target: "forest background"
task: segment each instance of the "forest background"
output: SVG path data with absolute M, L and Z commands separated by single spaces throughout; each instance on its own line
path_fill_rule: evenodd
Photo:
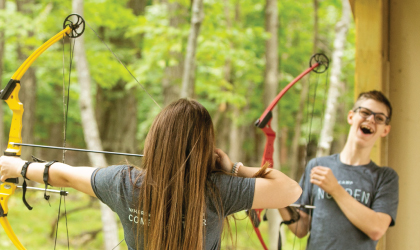
M 2 88 L 26 58 L 43 43 L 61 30 L 64 18 L 73 13 L 80 13 L 88 24 L 82 37 L 57 43 L 41 55 L 21 80 L 20 98 L 25 108 L 22 134 L 23 142 L 45 145 L 62 146 L 133 153 L 141 153 L 149 126 L 160 109 L 172 101 L 185 96 L 196 99 L 204 105 L 212 115 L 217 135 L 217 146 L 227 152 L 233 161 L 241 161 L 250 166 L 260 166 L 266 136 L 253 125 L 279 91 L 308 67 L 310 57 L 315 53 L 323 53 L 330 58 L 330 69 L 324 74 L 311 73 L 293 86 L 281 100 L 275 110 L 272 128 L 277 132 L 274 161 L 276 167 L 298 181 L 308 159 L 319 155 L 339 152 L 345 142 L 348 128 L 345 118 L 353 99 L 355 38 L 353 21 L 347 0 L 281 0 L 176 0 L 75 0 L 71 1 L 29 0 L 10 1 L 0 0 L 0 79 Z M 71 190 L 66 200 L 71 249 L 112 249 L 123 237 L 122 230 L 110 212 L 96 200 Z M 9 219 L 18 237 L 28 249 L 53 249 L 57 216 L 60 201 L 59 197 L 52 197 L 49 204 L 43 198 L 43 193 L 29 192 L 27 199 L 35 208 L 29 212 L 22 204 L 19 189 L 9 202 Z M 142 159 L 131 157 L 94 155 L 67 151 L 64 160 L 70 165 L 103 167 L 128 161 L 139 166 Z M 236 249 L 261 249 L 248 218 L 237 222 Z M 268 213 L 270 223 L 262 223 L 261 230 L 266 241 L 273 245 L 278 234 L 278 214 L 275 210 Z M 30 159 L 31 155 L 48 160 L 63 160 L 63 152 L 36 148 L 22 148 L 22 158 Z M 0 148 L 5 150 L 11 121 L 11 113 L 5 102 L 0 112 L 3 121 L 0 125 Z M 283 227 L 284 249 L 304 248 L 305 241 L 297 243 Z M 61 220 L 56 249 L 67 249 L 65 222 Z M 15 249 L 1 230 L 0 249 Z M 112 50 L 137 80 L 132 77 L 107 48 Z M 231 245 L 228 241 L 223 249 L 229 249 Z M 119 247 L 124 250 L 124 242 Z M 237 216 L 244 218 L 244 213 Z

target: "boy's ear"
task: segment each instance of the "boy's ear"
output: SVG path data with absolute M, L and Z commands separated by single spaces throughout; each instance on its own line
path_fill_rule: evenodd
M 391 125 L 385 125 L 385 127 L 382 133 L 381 132 L 381 137 L 384 137 L 388 135 L 391 129 Z
M 351 110 L 348 112 L 347 119 L 348 124 L 352 125 L 353 123 L 353 117 L 355 114 L 353 110 Z

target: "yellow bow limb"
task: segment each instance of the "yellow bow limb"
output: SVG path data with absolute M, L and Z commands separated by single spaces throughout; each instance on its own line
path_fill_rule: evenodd
M 64 36 L 69 34 L 72 30 L 71 27 L 66 27 L 66 28 L 51 38 L 35 51 L 30 55 L 14 74 L 11 79 L 17 80 L 19 81 L 26 72 L 30 65 L 47 49 L 52 45 L 63 38 Z
M 8 212 L 8 200 L 10 196 L 14 193 L 16 189 L 16 185 L 12 183 L 2 183 L 0 187 L 0 212 L 1 214 L 0 219 L 0 223 L 4 229 L 6 233 L 16 247 L 17 249 L 22 250 L 27 250 L 26 249 L 21 243 L 15 234 L 6 216 L 7 216 Z
M 18 95 L 20 90 L 20 80 L 31 64 L 47 49 L 52 45 L 61 39 L 72 31 L 71 27 L 67 27 L 46 42 L 28 57 L 25 61 L 14 74 L 6 87 L 1 94 L 1 98 L 5 100 L 11 110 L 12 110 L 13 114 L 11 127 L 9 135 L 9 140 L 7 148 L 5 152 L 6 155 L 15 156 L 21 156 L 21 146 L 17 146 L 10 143 L 22 143 L 22 139 L 21 134 L 22 126 L 23 106 L 19 99 Z

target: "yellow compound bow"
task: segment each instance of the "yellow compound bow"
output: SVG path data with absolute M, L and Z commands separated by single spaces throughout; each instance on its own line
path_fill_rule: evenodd
M 25 61 L 13 75 L 7 85 L 0 93 L 0 98 L 6 101 L 6 102 L 13 113 L 7 149 L 5 150 L 4 155 L 11 156 L 15 156 L 19 157 L 21 154 L 21 146 L 13 143 L 22 143 L 22 138 L 21 134 L 22 126 L 23 105 L 20 101 L 18 95 L 21 87 L 20 80 L 27 70 L 38 57 L 47 49 L 52 45 L 66 36 L 73 38 L 79 37 L 84 33 L 85 23 L 81 16 L 76 14 L 71 14 L 65 20 L 63 26 L 63 30 L 50 39 L 29 56 Z M 14 232 L 7 218 L 8 212 L 8 200 L 11 195 L 13 195 L 17 187 L 18 182 L 18 178 L 11 178 L 13 179 L 8 179 L 0 185 L 0 223 L 8 236 L 16 247 L 17 249 L 22 250 L 26 249 L 21 243 Z M 30 209 L 29 205 L 25 203 L 29 210 Z

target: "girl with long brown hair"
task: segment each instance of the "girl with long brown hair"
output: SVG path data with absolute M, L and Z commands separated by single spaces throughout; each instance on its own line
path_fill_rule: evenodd
M 213 125 L 208 111 L 199 103 L 193 100 L 180 99 L 162 110 L 155 119 L 146 138 L 143 162 L 140 168 L 129 166 L 112 166 L 105 168 L 73 167 L 60 163 L 53 163 L 49 168 L 48 184 L 58 187 L 70 187 L 98 198 L 118 214 L 124 229 L 125 239 L 129 249 L 151 249 L 155 250 L 168 249 L 220 249 L 224 220 L 227 216 L 242 210 L 254 208 L 278 208 L 285 207 L 297 200 L 301 193 L 300 185 L 279 171 L 248 167 L 240 163 L 232 163 L 227 155 L 222 150 L 215 148 Z M 43 184 L 43 176 L 47 163 L 29 163 L 19 158 L 2 156 L 0 159 L 1 181 L 20 176 Z M 252 178 L 262 174 L 263 178 Z

